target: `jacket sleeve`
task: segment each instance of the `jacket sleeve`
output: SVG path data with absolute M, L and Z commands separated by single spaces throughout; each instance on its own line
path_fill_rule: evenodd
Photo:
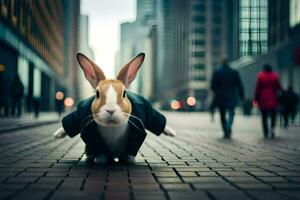
M 144 100 L 146 107 L 146 115 L 145 124 L 145 128 L 153 133 L 158 136 L 164 131 L 166 124 L 166 119 L 161 113 L 154 109 L 149 101 L 145 100 Z
M 67 134 L 71 137 L 73 137 L 80 133 L 81 125 L 81 123 L 79 115 L 79 111 L 77 110 L 69 114 L 63 118 L 62 123 L 63 127 Z

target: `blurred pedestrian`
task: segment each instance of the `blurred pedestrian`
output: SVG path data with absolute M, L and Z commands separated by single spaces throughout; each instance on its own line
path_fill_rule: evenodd
M 244 97 L 244 91 L 242 83 L 238 72 L 230 67 L 227 60 L 223 60 L 221 68 L 216 70 L 213 74 L 211 84 L 211 88 L 214 93 L 215 97 L 216 105 L 219 109 L 221 122 L 225 140 L 226 139 L 230 139 L 232 132 L 232 126 L 234 118 L 234 110 L 238 103 L 239 97 L 242 101 Z
M 60 119 L 62 114 L 62 113 L 64 109 L 64 99 L 56 99 L 56 110 L 59 116 Z
M 11 102 L 11 96 L 9 91 L 10 89 L 11 88 L 7 87 L 7 84 L 2 84 L 0 83 L 1 84 L 0 91 L 0 115 L 5 117 L 9 117 L 9 113 Z
M 294 92 L 292 86 L 289 86 L 287 90 L 283 91 L 279 98 L 280 110 L 279 110 L 284 123 L 283 122 L 283 127 L 286 128 L 288 127 L 290 118 L 291 119 L 293 123 L 293 119 L 294 120 L 297 113 L 299 100 L 299 96 Z
M 252 112 L 252 100 L 250 99 L 248 99 L 244 101 L 243 106 L 243 110 L 244 116 L 248 117 L 251 116 Z
M 211 116 L 211 121 L 214 122 L 214 117 L 217 106 L 216 102 L 216 98 L 214 96 L 209 107 L 209 109 Z
M 34 114 L 35 118 L 38 118 L 39 117 L 40 107 L 40 98 L 36 97 L 33 97 L 33 104 Z
M 15 75 L 13 82 L 11 86 L 11 94 L 12 98 L 11 111 L 11 115 L 14 116 L 20 117 L 21 116 L 22 108 L 22 101 L 24 94 L 24 87 L 22 83 L 18 74 Z
M 270 137 L 274 138 L 275 136 L 274 130 L 276 125 L 276 110 L 278 103 L 277 99 L 278 93 L 282 90 L 281 87 L 278 76 L 275 72 L 272 71 L 272 69 L 271 65 L 267 64 L 265 64 L 262 71 L 258 73 L 256 83 L 255 96 L 255 100 L 260 108 L 262 119 L 263 133 L 265 138 Z M 271 130 L 269 127 L 269 118 L 271 118 Z

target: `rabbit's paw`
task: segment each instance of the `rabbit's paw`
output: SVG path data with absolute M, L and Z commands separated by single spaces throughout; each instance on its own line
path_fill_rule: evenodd
M 53 134 L 55 138 L 62 138 L 66 136 L 67 135 L 63 127 L 60 128 Z
M 167 125 L 166 124 L 164 131 L 163 132 L 165 135 L 175 137 L 176 136 L 176 132 L 170 127 Z

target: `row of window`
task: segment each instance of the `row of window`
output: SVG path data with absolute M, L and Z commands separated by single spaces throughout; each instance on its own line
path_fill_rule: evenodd
M 252 40 L 256 40 L 267 41 L 268 39 L 268 34 L 267 32 L 253 33 L 242 32 L 240 35 L 240 38 L 238 39 L 243 40 L 247 40 L 251 39 Z
M 39 7 L 41 2 L 34 2 L 11 0 L 9 1 L 5 0 L 1 0 L 1 14 L 6 22 L 12 26 L 14 30 L 20 34 L 22 38 L 31 44 L 31 45 L 37 52 L 42 57 L 52 66 L 56 68 L 63 65 L 63 45 L 61 41 L 63 41 L 63 31 L 61 30 L 59 37 L 61 37 L 59 41 L 57 39 L 57 33 L 49 29 L 53 23 L 53 21 L 51 22 L 45 18 L 45 12 L 49 12 L 49 10 L 44 10 Z M 39 26 L 42 24 L 48 24 L 48 26 L 43 27 Z M 32 9 L 36 9 L 37 15 L 35 15 Z M 50 5 L 46 5 L 46 9 Z M 42 21 L 39 24 L 38 21 Z M 53 18 L 50 19 L 53 20 Z M 54 23 L 57 24 L 57 22 Z
M 254 8 L 263 7 L 267 7 L 268 3 L 268 0 L 244 0 L 240 1 L 240 6 L 245 8 L 246 6 L 246 8 L 249 7 Z

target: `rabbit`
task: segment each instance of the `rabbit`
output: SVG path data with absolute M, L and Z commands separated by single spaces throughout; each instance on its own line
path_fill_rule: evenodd
M 149 101 L 140 96 L 126 90 L 135 78 L 142 64 L 145 57 L 145 53 L 140 53 L 121 69 L 116 79 L 107 79 L 101 69 L 96 64 L 83 54 L 77 53 L 77 59 L 81 68 L 86 78 L 95 90 L 95 95 L 92 97 L 79 103 L 76 110 L 63 118 L 62 123 L 63 126 L 54 133 L 54 138 L 62 138 L 68 135 L 72 137 L 80 133 L 82 140 L 86 143 L 85 153 L 87 158 L 97 163 L 104 164 L 113 161 L 134 162 L 136 155 L 146 136 L 145 128 L 157 135 L 163 134 L 175 137 L 176 133 L 170 126 L 166 125 L 166 118 L 152 107 Z

